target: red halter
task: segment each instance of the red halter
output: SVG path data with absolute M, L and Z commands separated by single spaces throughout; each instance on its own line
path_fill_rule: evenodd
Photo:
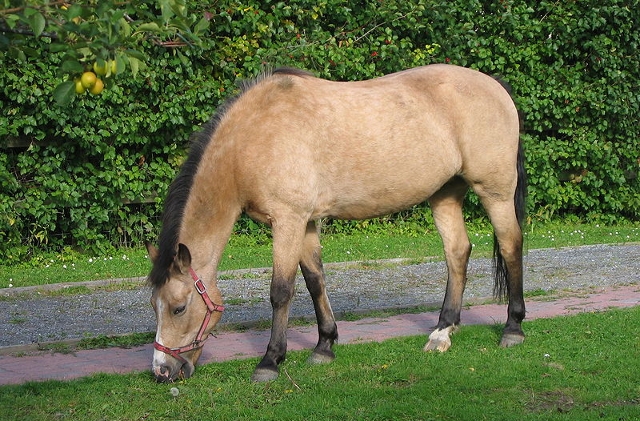
M 197 336 L 191 344 L 177 348 L 169 348 L 156 341 L 154 343 L 154 348 L 162 352 L 166 353 L 179 360 L 184 364 L 187 362 L 180 354 L 201 348 L 208 337 L 203 337 L 206 329 L 210 321 L 212 313 L 216 311 L 220 312 L 224 312 L 224 306 L 213 303 L 208 294 L 205 286 L 201 279 L 197 275 L 193 269 L 190 269 L 190 273 L 197 291 L 201 296 L 207 307 L 207 313 L 204 318 Z

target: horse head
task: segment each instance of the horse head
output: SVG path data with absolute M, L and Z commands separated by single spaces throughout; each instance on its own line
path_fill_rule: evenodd
M 151 304 L 155 312 L 157 323 L 152 371 L 158 382 L 171 382 L 179 378 L 188 378 L 194 373 L 195 365 L 201 354 L 203 344 L 220 319 L 223 308 L 220 304 L 221 298 L 219 290 L 215 287 L 208 291 L 204 283 L 191 267 L 191 255 L 186 245 L 179 244 L 171 260 L 163 263 L 156 248 L 148 243 L 147 249 L 154 266 L 149 279 L 153 289 L 151 299 Z

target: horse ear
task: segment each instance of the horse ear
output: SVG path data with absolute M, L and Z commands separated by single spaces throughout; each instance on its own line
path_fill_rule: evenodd
M 154 245 L 149 242 L 146 242 L 145 244 L 149 257 L 152 262 L 155 262 L 158 256 L 158 250 Z
M 180 243 L 178 246 L 178 251 L 174 261 L 180 271 L 184 274 L 188 272 L 191 266 L 191 255 L 186 245 Z

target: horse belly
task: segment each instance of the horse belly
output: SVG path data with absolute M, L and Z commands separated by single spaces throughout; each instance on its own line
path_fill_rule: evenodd
M 387 149 L 373 153 L 365 153 L 361 150 L 357 157 L 353 153 L 354 147 L 351 154 L 346 151 L 340 155 L 344 158 L 341 165 L 321 180 L 316 210 L 318 214 L 339 219 L 365 219 L 385 215 L 403 210 L 425 201 L 438 190 L 457 173 L 460 167 L 458 155 L 452 150 L 434 155 L 427 144 L 416 150 L 410 148 L 393 150 Z

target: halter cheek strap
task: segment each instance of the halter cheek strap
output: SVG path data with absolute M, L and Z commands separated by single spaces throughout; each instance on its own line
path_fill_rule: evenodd
M 188 352 L 202 347 L 208 336 L 206 338 L 204 335 L 210 321 L 213 312 L 224 312 L 224 306 L 213 303 L 206 290 L 206 286 L 191 267 L 190 269 L 190 274 L 194 282 L 196 290 L 201 296 L 207 307 L 207 312 L 202 323 L 199 331 L 194 340 L 191 344 L 182 347 L 174 348 L 170 348 L 163 345 L 156 341 L 154 343 L 154 347 L 155 349 L 170 355 L 183 363 L 183 364 L 187 362 L 180 354 Z

